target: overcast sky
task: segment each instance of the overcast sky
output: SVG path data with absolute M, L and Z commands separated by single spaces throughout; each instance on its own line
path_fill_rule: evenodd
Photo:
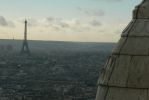
M 0 0 L 0 38 L 3 39 L 12 39 L 13 37 L 16 39 L 21 39 L 23 38 L 24 28 L 24 20 L 27 19 L 28 21 L 28 38 L 31 40 L 46 40 L 67 41 L 71 41 L 94 42 L 117 42 L 123 29 L 124 29 L 132 17 L 132 10 L 134 9 L 135 5 L 139 4 L 142 0 Z

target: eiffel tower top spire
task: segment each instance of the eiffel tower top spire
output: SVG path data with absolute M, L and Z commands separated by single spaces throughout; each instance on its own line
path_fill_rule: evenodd
M 27 20 L 25 20 L 25 25 L 24 36 L 24 40 L 27 40 Z

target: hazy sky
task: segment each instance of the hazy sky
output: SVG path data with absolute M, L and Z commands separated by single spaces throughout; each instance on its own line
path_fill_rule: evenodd
M 3 39 L 12 39 L 13 37 L 16 39 L 21 39 L 23 38 L 24 28 L 24 20 L 27 19 L 29 24 L 28 27 L 28 38 L 32 40 L 46 40 L 67 41 L 75 41 L 98 42 L 117 42 L 117 41 L 120 37 L 120 35 L 122 31 L 131 19 L 132 17 L 132 10 L 134 9 L 135 5 L 139 4 L 142 0 L 0 0 L 0 38 Z

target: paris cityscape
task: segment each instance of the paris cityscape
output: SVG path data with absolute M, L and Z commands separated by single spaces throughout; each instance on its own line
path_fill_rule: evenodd
M 25 20 L 24 25 L 24 40 L 9 40 L 3 39 L 5 40 L 0 40 L 0 51 L 1 49 L 0 56 L 0 100 L 94 100 L 96 95 L 97 87 L 97 81 L 99 74 L 99 70 L 101 70 L 105 61 L 108 57 L 110 52 L 114 45 L 115 44 L 109 43 L 86 43 L 80 42 L 46 41 L 28 41 L 27 36 L 27 20 Z
M 24 41 L 18 40 L 0 40 L 0 70 L 0 100 L 94 100 L 96 95 L 97 86 L 97 82 L 99 74 L 99 70 L 102 68 L 112 49 L 115 44 L 105 43 L 89 43 L 69 42 L 47 41 L 28 41 L 29 48 L 31 53 L 28 55 L 21 54 L 20 51 L 22 47 L 22 42 Z

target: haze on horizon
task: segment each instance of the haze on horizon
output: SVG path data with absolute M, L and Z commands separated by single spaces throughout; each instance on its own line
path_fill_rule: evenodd
M 140 0 L 0 0 L 0 39 L 12 39 L 13 37 L 16 39 L 21 39 L 23 38 L 24 28 L 24 20 L 27 19 L 29 23 L 28 28 L 28 39 L 33 40 L 47 40 L 66 41 L 70 41 L 93 42 L 117 42 L 123 29 L 124 29 L 131 19 L 132 17 L 132 11 L 136 5 L 140 3 L 142 1 Z

